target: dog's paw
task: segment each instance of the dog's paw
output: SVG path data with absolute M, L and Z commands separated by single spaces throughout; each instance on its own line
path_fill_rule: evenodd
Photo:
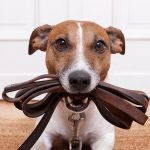
M 114 132 L 112 133 L 108 133 L 104 135 L 106 136 L 104 136 L 94 143 L 93 142 L 92 149 L 93 150 L 113 150 L 114 146 L 115 136 Z

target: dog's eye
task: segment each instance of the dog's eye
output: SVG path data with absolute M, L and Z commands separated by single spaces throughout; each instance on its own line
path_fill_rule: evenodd
M 105 42 L 102 40 L 98 40 L 95 45 L 95 52 L 96 52 L 100 54 L 101 54 L 105 52 L 106 46 Z
M 65 40 L 61 38 L 57 40 L 56 40 L 55 44 L 55 48 L 59 51 L 63 51 L 67 49 L 67 44 Z

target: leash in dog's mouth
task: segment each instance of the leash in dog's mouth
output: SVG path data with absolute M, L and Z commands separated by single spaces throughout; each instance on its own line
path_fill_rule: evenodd
M 44 114 L 44 115 L 40 122 L 31 134 L 24 143 L 20 146 L 19 150 L 23 150 L 30 149 L 38 139 L 44 130 L 50 119 L 58 103 L 64 98 L 67 108 L 71 110 L 76 112 L 80 112 L 86 109 L 91 101 L 93 101 L 101 114 L 107 121 L 116 126 L 125 129 L 129 129 L 134 121 L 142 125 L 144 125 L 148 118 L 145 114 L 147 109 L 149 100 L 147 95 L 140 91 L 135 91 L 122 88 L 100 81 L 98 85 L 92 92 L 85 94 L 71 94 L 66 92 L 61 85 L 57 76 L 53 75 L 42 75 L 26 82 L 21 83 L 12 85 L 5 88 L 2 95 L 4 100 L 14 103 L 17 108 L 23 111 L 26 116 L 31 117 L 37 117 Z M 46 96 L 39 101 L 32 103 L 31 100 L 37 97 L 42 94 L 46 94 Z M 14 92 L 17 91 L 17 94 L 13 98 L 7 95 L 9 93 Z

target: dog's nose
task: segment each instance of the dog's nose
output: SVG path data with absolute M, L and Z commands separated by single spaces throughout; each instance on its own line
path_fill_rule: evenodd
M 87 72 L 83 71 L 75 71 L 71 73 L 70 72 L 69 79 L 69 83 L 71 87 L 72 88 L 76 90 L 81 91 L 85 90 L 90 85 L 91 81 L 91 77 Z

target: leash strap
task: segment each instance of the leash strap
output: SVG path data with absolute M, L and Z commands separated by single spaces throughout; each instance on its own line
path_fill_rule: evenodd
M 136 91 L 128 90 L 114 86 L 113 86 L 109 84 L 105 84 L 103 81 L 102 84 L 99 84 L 98 88 L 96 89 L 96 93 L 94 98 L 93 96 L 93 101 L 94 101 L 98 109 L 102 115 L 106 120 L 110 122 L 114 125 L 121 128 L 125 129 L 129 129 L 130 128 L 133 121 L 135 121 L 143 126 L 148 118 L 144 113 L 146 112 L 148 104 L 149 99 L 148 98 L 144 93 L 140 91 Z
M 31 149 L 33 145 L 34 145 L 41 135 L 42 134 L 50 119 L 59 101 L 60 95 L 54 94 L 53 94 L 47 99 L 48 101 L 51 100 L 51 103 L 48 104 L 47 107 L 48 108 L 44 115 L 37 126 L 36 127 L 31 134 L 18 149 L 19 150 L 27 150 Z
M 26 140 L 19 148 L 19 150 L 27 150 L 31 148 L 35 143 L 38 139 L 44 130 L 52 115 L 57 105 L 62 98 L 71 95 L 65 91 L 62 87 L 59 81 L 58 76 L 52 75 L 43 75 L 35 78 L 26 82 L 11 85 L 6 87 L 2 93 L 3 99 L 14 104 L 17 108 L 23 111 L 26 116 L 31 117 L 36 117 L 44 115 L 40 122 L 31 134 Z M 87 95 L 96 105 L 99 111 L 104 118 L 111 123 L 119 128 L 128 129 L 130 128 L 133 121 L 135 121 L 143 126 L 148 118 L 145 114 L 147 109 L 149 100 L 148 96 L 144 93 L 140 91 L 135 91 L 121 88 L 104 82 L 100 81 L 98 85 L 95 90 L 87 94 Z M 33 99 L 42 94 L 47 94 L 39 101 L 33 102 L 32 99 Z M 18 91 L 14 97 L 10 97 L 8 93 Z M 77 141 L 80 141 L 79 137 Z

